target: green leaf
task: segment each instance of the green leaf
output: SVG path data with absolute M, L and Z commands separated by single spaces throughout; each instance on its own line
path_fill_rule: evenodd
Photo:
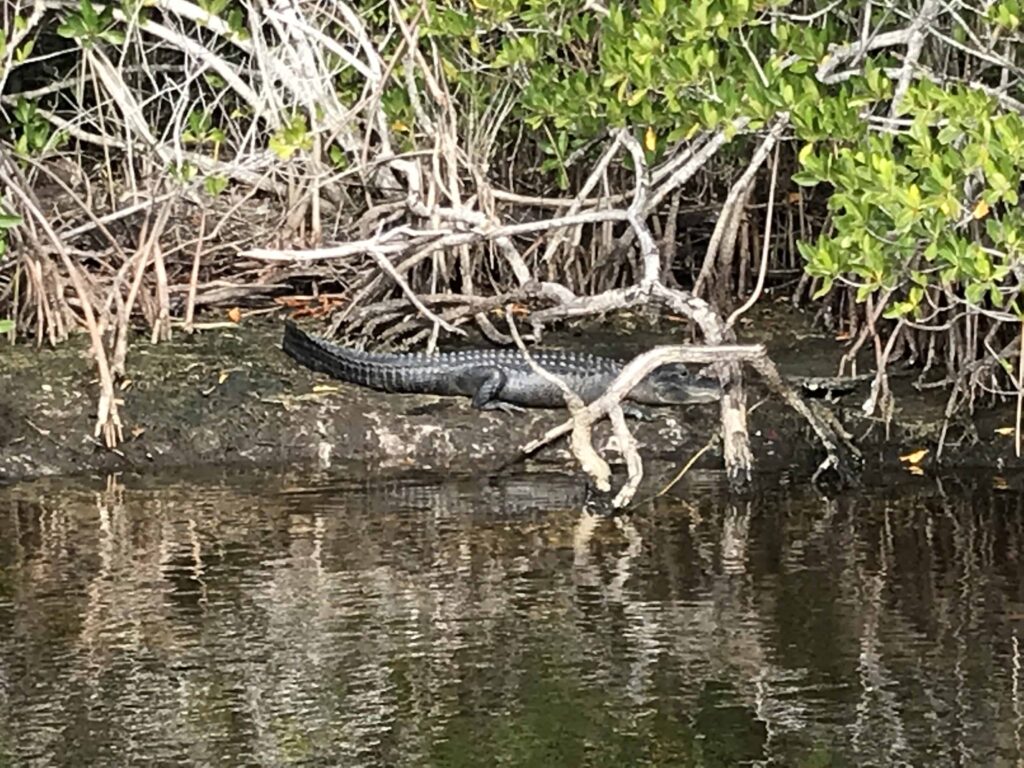
M 91 31 L 98 28 L 99 17 L 95 10 L 90 0 L 80 0 L 79 6 L 82 20 L 85 22 L 85 27 Z
M 856 293 L 855 299 L 857 303 L 863 303 L 869 295 L 875 292 L 876 286 L 870 283 L 866 283 L 859 286 Z
M 15 330 L 15 321 L 10 319 L 0 319 L 0 334 L 7 334 Z
M 970 283 L 965 286 L 965 297 L 968 302 L 972 304 L 979 304 L 987 289 L 987 285 L 980 283 Z
M 204 179 L 204 188 L 208 195 L 215 196 L 221 194 L 228 184 L 228 178 L 221 176 L 209 176 Z
M 883 316 L 886 319 L 895 319 L 908 314 L 915 308 L 910 302 L 903 302 L 897 301 L 890 304 L 888 308 L 884 311 Z
M 83 36 L 83 32 L 80 19 L 76 16 L 72 16 L 58 26 L 57 31 L 58 36 L 68 39 L 74 39 Z
M 641 88 L 634 92 L 627 101 L 627 106 L 634 107 L 642 101 L 646 97 L 648 92 L 646 88 Z
M 830 277 L 824 277 L 822 280 L 822 284 L 812 297 L 816 300 L 823 297 L 832 289 L 833 283 L 833 279 Z
M 807 187 L 812 187 L 818 184 L 821 180 L 814 174 L 802 171 L 793 174 L 791 178 L 793 182 L 800 186 Z

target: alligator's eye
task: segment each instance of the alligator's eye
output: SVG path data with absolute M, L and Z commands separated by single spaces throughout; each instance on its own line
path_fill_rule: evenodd
M 666 380 L 677 382 L 684 382 L 690 379 L 690 374 L 687 368 L 682 364 L 675 363 L 664 366 L 661 370 L 662 377 Z

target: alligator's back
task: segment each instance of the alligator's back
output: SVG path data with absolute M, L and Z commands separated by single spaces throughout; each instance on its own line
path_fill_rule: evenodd
M 519 350 L 491 349 L 475 349 L 431 354 L 386 354 L 362 352 L 345 348 L 305 333 L 293 323 L 286 322 L 283 343 L 284 351 L 304 366 L 342 380 L 381 391 L 445 395 L 464 395 L 480 399 L 481 388 L 494 384 L 493 400 L 530 407 L 558 407 L 565 404 L 560 389 L 534 371 Z M 536 350 L 530 356 L 545 369 L 559 376 L 587 401 L 599 396 L 621 370 L 621 361 L 570 351 Z
M 466 350 L 434 354 L 376 354 L 348 349 L 307 334 L 289 321 L 284 328 L 283 350 L 304 366 L 342 380 L 381 391 L 443 395 L 462 395 L 472 397 L 474 405 L 481 408 L 500 407 L 504 404 L 541 408 L 563 407 L 565 403 L 561 389 L 534 370 L 520 350 L 502 349 Z M 587 403 L 602 395 L 622 369 L 624 362 L 581 352 L 556 350 L 532 350 L 530 357 L 545 370 L 556 375 Z M 670 365 L 657 370 L 640 382 L 627 396 L 635 402 L 653 405 L 676 405 L 712 402 L 721 395 L 717 382 L 706 379 L 694 379 L 683 365 Z

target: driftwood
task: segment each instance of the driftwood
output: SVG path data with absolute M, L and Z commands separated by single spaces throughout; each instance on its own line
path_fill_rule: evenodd
M 620 403 L 645 376 L 659 367 L 673 363 L 700 364 L 747 363 L 759 373 L 771 391 L 781 398 L 805 418 L 814 430 L 826 452 L 826 457 L 818 467 L 815 477 L 829 469 L 835 470 L 844 483 L 856 483 L 854 469 L 862 455 L 828 410 L 811 408 L 783 379 L 762 345 L 687 346 L 675 345 L 657 347 L 636 357 L 629 363 L 601 397 L 586 406 L 579 401 L 570 405 L 571 418 L 525 446 L 522 452 L 527 455 L 570 432 L 574 435 L 570 445 L 578 461 L 593 479 L 600 490 L 609 490 L 610 470 L 589 443 L 590 427 L 606 415 L 612 419 L 613 427 L 627 463 L 628 481 L 613 501 L 613 506 L 620 509 L 630 502 L 640 482 L 641 470 L 633 439 L 623 418 Z

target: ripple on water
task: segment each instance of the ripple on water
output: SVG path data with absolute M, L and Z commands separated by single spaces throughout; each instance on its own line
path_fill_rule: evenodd
M 713 482 L 691 484 L 685 500 L 662 497 L 618 525 L 581 516 L 585 492 L 573 477 L 535 473 L 501 478 L 330 479 L 300 487 L 275 476 L 129 485 L 34 484 L 0 489 L 0 765 L 596 765 L 651 764 L 1014 765 L 1024 759 L 1020 645 L 1023 518 L 1019 496 L 978 486 L 960 492 L 917 485 L 826 501 L 788 482 L 736 503 Z

